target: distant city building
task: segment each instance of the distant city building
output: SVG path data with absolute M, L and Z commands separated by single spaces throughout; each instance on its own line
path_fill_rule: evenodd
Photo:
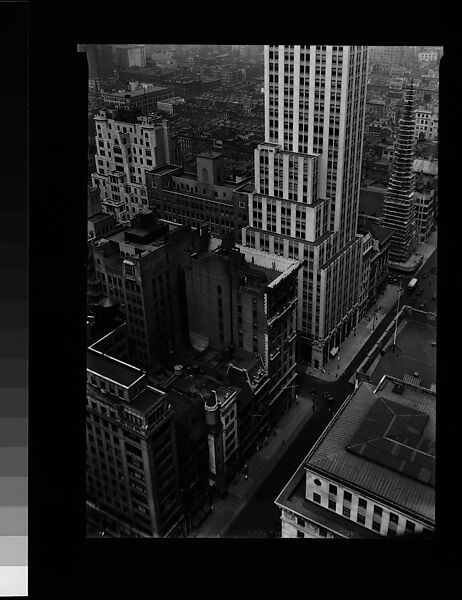
M 423 51 L 418 53 L 418 60 L 421 62 L 435 62 L 438 60 L 439 56 L 437 51 L 436 50 L 433 50 L 429 51 Z
M 149 169 L 170 162 L 170 144 L 167 121 L 157 118 L 143 117 L 133 111 L 112 111 L 103 108 L 94 118 L 96 127 L 96 172 L 92 176 L 92 184 L 100 189 L 104 211 L 114 215 L 118 222 L 128 222 L 143 206 L 147 206 L 148 202 L 145 173 Z
M 113 55 L 117 64 L 120 68 L 141 67 L 146 67 L 146 57 L 145 46 L 142 44 L 113 44 L 112 47 Z
M 102 92 L 101 97 L 104 103 L 115 108 L 124 108 L 130 110 L 139 110 L 144 113 L 156 110 L 158 102 L 168 101 L 174 97 L 174 91 L 172 87 L 167 87 L 157 86 L 150 84 L 144 84 L 132 85 L 129 90 L 114 92 Z
M 199 154 L 196 159 L 197 174 L 185 172 L 182 167 L 168 165 L 146 172 L 146 176 L 149 204 L 157 209 L 160 217 L 167 220 L 199 227 L 204 223 L 208 224 L 212 234 L 217 237 L 232 234 L 235 241 L 239 241 L 241 229 L 248 223 L 248 194 L 245 190 L 248 182 L 233 183 L 224 179 L 224 155 L 210 151 Z
M 419 139 L 422 138 L 426 140 L 433 140 L 438 139 L 438 115 L 431 110 L 417 109 L 416 112 L 415 139 Z
M 316 368 L 321 368 L 337 350 L 361 317 L 360 307 L 361 255 L 362 249 L 361 236 L 356 233 L 366 89 L 367 48 L 360 46 L 265 46 L 265 141 L 255 150 L 255 192 L 249 200 L 249 227 L 243 230 L 243 245 L 305 261 L 299 280 L 298 325 L 301 355 L 304 361 Z M 324 96 L 323 87 L 332 86 L 331 96 Z
M 407 55 L 405 46 L 369 46 L 369 59 L 370 63 L 379 65 L 380 67 L 384 69 L 403 65 Z
M 150 210 L 137 215 L 129 226 L 95 241 L 92 248 L 96 278 L 100 281 L 103 295 L 112 301 L 119 303 L 121 310 L 126 316 L 131 359 L 134 365 L 147 369 L 169 362 L 172 352 L 180 349 L 187 342 L 186 309 L 184 302 L 182 268 L 188 264 L 190 254 L 199 251 L 207 241 L 200 230 L 192 231 L 189 227 L 158 221 Z
M 296 472 L 275 501 L 281 512 L 281 532 L 283 538 L 340 538 L 353 539 L 403 536 L 432 535 L 435 528 L 435 423 L 436 403 L 435 392 L 385 375 L 377 386 L 364 382 L 344 402 Z
M 396 141 L 392 174 L 388 183 L 388 190 L 384 201 L 382 225 L 394 231 L 390 253 L 390 260 L 394 263 L 406 263 L 415 251 L 418 241 L 415 208 L 415 175 L 413 171 L 413 166 L 415 147 L 414 137 L 415 125 L 415 115 L 414 111 L 415 95 L 414 88 L 411 81 L 406 91 L 404 111 L 399 126 L 398 136 Z
M 91 346 L 87 353 L 87 517 L 90 523 L 114 537 L 167 537 L 183 533 L 183 514 L 180 491 L 173 412 L 165 393 L 149 385 L 145 373 L 119 358 L 128 354 L 122 326 Z
M 168 113 L 169 114 L 173 114 L 174 112 L 174 106 L 178 104 L 184 104 L 185 102 L 184 98 L 178 97 L 174 97 L 169 100 L 157 102 L 157 109 L 162 112 Z

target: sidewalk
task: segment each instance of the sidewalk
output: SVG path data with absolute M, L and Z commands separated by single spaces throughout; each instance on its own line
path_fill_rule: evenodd
M 299 432 L 314 413 L 312 397 L 298 397 L 298 404 L 294 404 L 281 418 L 276 429 L 276 434 L 269 437 L 268 444 L 255 453 L 248 461 L 248 480 L 242 473 L 238 473 L 228 488 L 228 495 L 224 498 L 215 500 L 212 514 L 207 519 L 198 529 L 190 533 L 188 537 L 221 537 L 241 510 L 243 509 L 289 446 L 291 441 L 296 438 Z
M 372 334 L 375 329 L 387 314 L 398 298 L 398 292 L 399 286 L 388 284 L 383 294 L 379 296 L 375 304 L 368 311 L 363 319 L 356 325 L 355 332 L 351 333 L 347 339 L 341 344 L 338 354 L 329 361 L 324 367 L 324 371 L 310 367 L 307 368 L 306 373 L 326 381 L 335 381 L 340 377 Z

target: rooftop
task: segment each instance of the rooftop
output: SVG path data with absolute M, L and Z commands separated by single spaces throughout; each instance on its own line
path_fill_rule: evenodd
M 436 176 L 438 175 L 438 160 L 415 159 L 413 165 L 413 172 L 426 174 Z
M 152 86 L 152 87 L 135 90 L 126 90 L 115 92 L 103 92 L 103 95 L 108 95 L 123 98 L 127 96 L 134 97 L 155 93 L 163 91 L 167 91 L 171 88 L 163 86 Z
M 308 455 L 305 462 L 306 469 L 319 472 L 363 490 L 366 495 L 371 494 L 433 523 L 435 516 L 434 464 L 435 424 L 436 403 L 434 393 L 405 383 L 398 391 L 397 380 L 386 378 L 378 388 L 364 381 L 339 410 L 330 424 Z
M 383 355 L 371 374 L 371 382 L 378 384 L 382 377 L 388 375 L 401 379 L 408 375 L 417 374 L 422 386 L 428 389 L 436 382 L 436 348 L 431 345 L 436 339 L 436 328 L 435 323 L 411 321 L 406 319 L 398 330 L 397 339 L 397 355 L 390 350 Z
M 87 352 L 87 369 L 92 372 L 103 377 L 111 380 L 125 387 L 129 387 L 142 377 L 144 374 L 141 370 L 120 361 L 114 358 L 89 349 Z
M 376 216 L 381 216 L 383 211 L 384 195 L 383 193 L 367 190 L 362 188 L 360 191 L 359 204 L 359 212 Z
M 223 153 L 219 152 L 211 151 L 212 150 L 207 150 L 197 155 L 198 158 L 213 158 L 211 159 L 217 158 L 223 156 Z
M 369 221 L 361 222 L 361 227 L 370 233 L 373 238 L 381 243 L 392 237 L 393 231 L 389 229 L 379 225 L 373 223 Z
M 97 223 L 101 221 L 112 220 L 114 219 L 114 216 L 107 213 L 102 213 L 102 212 L 87 218 L 87 220 L 92 223 Z

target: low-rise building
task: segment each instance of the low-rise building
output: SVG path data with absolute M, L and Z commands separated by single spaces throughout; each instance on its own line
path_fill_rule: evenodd
M 426 535 L 431 535 L 435 528 L 435 430 L 436 398 L 434 392 L 415 384 L 384 376 L 377 386 L 364 382 L 346 399 L 298 469 L 275 501 L 281 512 L 281 532 L 283 538 L 363 538 Z

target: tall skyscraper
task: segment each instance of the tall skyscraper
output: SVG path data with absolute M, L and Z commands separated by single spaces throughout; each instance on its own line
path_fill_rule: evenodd
M 403 116 L 400 121 L 398 134 L 394 156 L 393 169 L 388 185 L 388 190 L 384 201 L 382 225 L 394 230 L 390 252 L 390 260 L 397 263 L 406 263 L 414 252 L 418 242 L 418 236 L 415 209 L 415 176 L 413 169 L 415 142 L 414 143 L 415 120 L 415 93 L 412 81 L 406 90 Z
M 322 367 L 357 323 L 360 316 L 361 236 L 356 233 L 360 180 L 365 108 L 367 65 L 367 46 L 297 46 L 271 45 L 264 48 L 265 74 L 265 140 L 255 151 L 255 193 L 249 198 L 249 227 L 243 230 L 242 244 L 304 261 L 304 267 L 299 274 L 299 296 L 297 322 L 302 359 L 316 368 Z

